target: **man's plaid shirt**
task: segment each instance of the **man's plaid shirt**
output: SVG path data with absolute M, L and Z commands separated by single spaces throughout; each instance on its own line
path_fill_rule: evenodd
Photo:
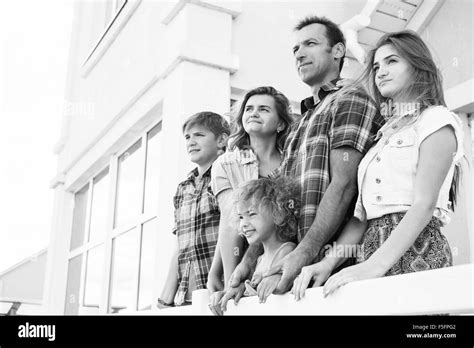
M 302 206 L 298 232 L 298 242 L 302 239 L 308 231 L 315 219 L 319 204 L 331 180 L 329 158 L 330 150 L 345 146 L 350 146 L 365 155 L 372 144 L 379 128 L 383 125 L 384 121 L 373 101 L 363 91 L 351 92 L 339 98 L 337 105 L 332 106 L 335 95 L 340 88 L 335 85 L 337 79 L 322 86 L 319 93 L 320 102 L 314 106 L 313 96 L 301 101 L 301 108 L 302 118 L 294 124 L 285 144 L 284 158 L 280 169 L 280 173 L 294 178 L 300 181 L 302 190 Z M 352 216 L 354 207 L 352 204 L 347 213 L 346 220 Z
M 179 248 L 178 257 L 178 289 L 174 301 L 176 305 L 182 305 L 190 296 L 192 291 L 199 289 L 205 289 L 217 242 L 220 214 L 217 201 L 213 194 L 210 185 L 211 167 L 204 173 L 201 180 L 196 183 L 196 178 L 199 174 L 197 168 L 190 172 L 187 179 L 179 184 L 174 198 L 175 216 L 175 227 L 172 232 L 177 235 Z M 190 273 L 195 281 L 190 282 Z

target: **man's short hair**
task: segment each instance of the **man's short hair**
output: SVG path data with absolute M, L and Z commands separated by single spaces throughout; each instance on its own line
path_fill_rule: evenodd
M 344 35 L 338 25 L 333 22 L 325 17 L 320 17 L 313 15 L 305 18 L 298 22 L 294 29 L 296 32 L 307 26 L 313 24 L 320 24 L 325 26 L 326 30 L 326 36 L 328 40 L 330 46 L 332 47 L 339 42 L 346 46 L 346 41 Z M 345 51 L 344 54 L 340 61 L 339 72 L 341 71 L 344 63 Z
M 202 111 L 204 112 L 199 112 L 191 116 L 187 119 L 183 125 L 182 129 L 183 134 L 187 128 L 198 125 L 204 127 L 213 133 L 217 137 L 223 134 L 230 135 L 230 127 L 228 123 L 223 116 L 213 112 L 207 111 Z

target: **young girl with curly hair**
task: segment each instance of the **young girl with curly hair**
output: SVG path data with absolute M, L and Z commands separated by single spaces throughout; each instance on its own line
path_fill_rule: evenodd
M 251 279 L 240 285 L 245 288 L 244 296 L 258 296 L 261 303 L 265 302 L 267 298 L 276 288 L 279 278 L 273 277 L 262 278 L 262 275 L 276 262 L 280 260 L 295 248 L 300 202 L 300 187 L 298 183 L 287 177 L 281 177 L 277 179 L 263 178 L 246 182 L 235 193 L 235 205 L 236 215 L 239 221 L 239 234 L 247 239 L 249 245 L 262 244 L 264 252 L 258 259 Z M 215 311 L 214 314 L 222 314 Z

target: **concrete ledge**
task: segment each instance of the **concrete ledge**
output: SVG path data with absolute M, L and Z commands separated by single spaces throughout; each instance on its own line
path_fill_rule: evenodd
M 168 9 L 165 12 L 161 20 L 164 25 L 169 25 L 179 13 L 187 4 L 191 4 L 211 9 L 216 11 L 225 13 L 230 14 L 232 18 L 236 18 L 240 14 L 242 10 L 241 1 L 233 1 L 229 2 L 219 1 L 210 1 L 188 0 L 181 0 L 170 4 Z
M 228 71 L 232 74 L 239 70 L 239 60 L 238 56 L 231 54 L 227 54 L 224 52 L 220 52 L 216 50 L 205 50 L 195 47 L 181 47 L 180 51 L 175 54 L 168 62 L 163 70 L 157 75 L 159 80 L 164 79 L 182 62 L 187 61 L 196 64 L 211 67 L 217 69 Z
M 322 294 L 322 287 L 307 290 L 305 298 L 297 303 L 291 294 L 279 295 L 271 295 L 265 304 L 259 304 L 256 297 L 243 298 L 236 307 L 231 299 L 228 304 L 227 315 L 411 315 L 448 313 L 453 314 L 474 314 L 474 263 L 435 270 L 367 280 L 347 284 L 325 299 Z M 208 295 L 206 290 L 198 290 L 193 293 L 193 306 L 160 310 L 155 309 L 148 311 L 135 313 L 143 315 L 212 315 L 207 306 Z
M 49 184 L 50 189 L 54 189 L 58 186 L 60 185 L 64 185 L 66 178 L 65 174 L 63 173 L 58 173 L 50 182 L 50 186 Z

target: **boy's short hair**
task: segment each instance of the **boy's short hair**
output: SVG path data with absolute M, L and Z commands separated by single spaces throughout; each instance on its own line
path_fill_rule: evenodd
M 187 119 L 183 125 L 182 130 L 184 134 L 186 128 L 198 125 L 202 126 L 206 128 L 210 131 L 217 137 L 223 134 L 230 135 L 230 128 L 229 124 L 224 117 L 216 113 L 208 111 L 202 111 L 204 112 L 199 112 L 191 116 Z

